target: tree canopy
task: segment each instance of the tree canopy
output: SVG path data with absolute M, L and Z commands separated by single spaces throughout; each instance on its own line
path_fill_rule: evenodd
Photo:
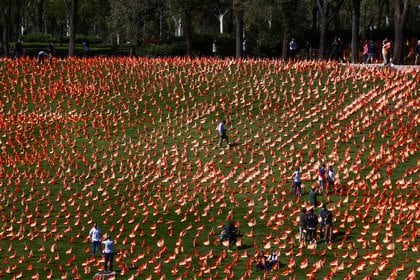
M 11 49 L 10 42 L 21 40 L 27 41 L 31 34 L 39 34 L 38 39 L 51 40 L 69 47 L 69 55 L 74 54 L 74 44 L 80 44 L 82 40 L 90 40 L 99 43 L 112 45 L 116 48 L 121 44 L 128 44 L 132 55 L 138 54 L 148 46 L 170 44 L 179 46 L 178 55 L 210 55 L 212 41 L 217 40 L 221 56 L 243 57 L 243 48 L 246 40 L 247 54 L 260 57 L 288 57 L 288 43 L 292 37 L 296 39 L 302 57 L 308 57 L 310 48 L 314 55 L 321 59 L 327 59 L 331 56 L 333 37 L 341 37 L 345 46 L 345 55 L 347 60 L 358 61 L 362 42 L 369 39 L 380 42 L 385 38 L 390 38 L 394 43 L 394 62 L 403 63 L 404 56 L 410 52 L 406 48 L 420 36 L 419 25 L 420 7 L 407 0 L 359 0 L 355 1 L 329 0 L 199 0 L 139 0 L 19 0 L 15 1 L 3 0 L 0 4 L 0 28 L 3 54 L 9 54 Z

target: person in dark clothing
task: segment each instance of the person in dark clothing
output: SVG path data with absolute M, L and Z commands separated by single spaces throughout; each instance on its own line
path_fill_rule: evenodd
M 314 187 L 312 187 L 310 192 L 309 194 L 309 198 L 310 204 L 312 204 L 315 209 L 318 205 L 318 202 L 317 197 L 318 193 L 316 192 Z
M 376 52 L 377 52 L 376 45 L 372 40 L 370 40 L 368 46 L 368 50 L 367 59 L 366 63 L 373 63 L 375 58 Z
M 325 217 L 325 233 L 324 237 L 325 243 L 332 243 L 333 241 L 333 214 L 330 210 L 326 210 Z
M 299 242 L 300 242 L 306 239 L 305 236 L 306 238 L 306 212 L 307 212 L 306 208 L 303 207 L 301 210 L 299 222 Z
M 415 55 L 416 53 L 415 60 L 415 65 L 420 65 L 420 41 L 419 39 L 415 48 Z
M 230 222 L 228 227 L 228 231 L 229 247 L 228 251 L 231 252 L 234 246 L 236 246 L 237 238 L 241 236 L 241 234 L 236 226 L 234 222 Z
M 55 56 L 56 54 L 56 50 L 55 46 L 53 42 L 50 42 L 46 50 L 46 51 L 49 55 L 51 58 Z
M 318 218 L 316 214 L 315 215 L 314 210 L 312 207 L 309 211 L 309 212 L 306 217 L 306 224 L 308 232 L 307 237 L 307 239 L 311 242 L 316 242 L 316 231 L 318 222 Z
M 16 59 L 20 58 L 23 54 L 24 53 L 24 49 L 22 44 L 19 40 L 18 42 L 16 42 L 14 49 L 14 59 Z

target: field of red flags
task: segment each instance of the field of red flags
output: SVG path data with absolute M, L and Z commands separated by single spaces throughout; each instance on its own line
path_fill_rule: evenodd
M 112 235 L 117 249 L 114 267 L 121 279 L 303 279 L 415 279 L 420 272 L 419 125 L 419 88 L 420 74 L 418 70 L 397 71 L 390 68 L 358 68 L 326 62 L 287 62 L 267 60 L 227 60 L 168 58 L 161 59 L 96 57 L 87 59 L 71 59 L 38 65 L 30 59 L 0 61 L 0 239 L 0 279 L 90 279 L 103 268 L 102 260 L 92 258 L 87 234 L 95 221 L 103 232 Z M 334 241 L 331 245 L 298 243 L 298 219 L 301 206 L 307 206 L 310 187 L 317 184 L 316 170 L 321 163 L 334 166 L 337 180 L 335 190 L 320 198 L 334 214 Z M 244 235 L 238 250 L 230 252 L 218 241 L 222 225 L 233 219 Z M 274 271 L 255 271 L 255 255 L 260 251 L 278 251 L 280 264 Z M 291 195 L 291 173 L 299 165 L 303 173 L 303 196 L 299 198 Z M 231 148 L 218 148 L 217 125 L 222 118 L 226 120 Z

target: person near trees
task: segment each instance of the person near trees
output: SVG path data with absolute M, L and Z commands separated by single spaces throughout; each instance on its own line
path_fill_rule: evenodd
M 415 47 L 415 65 L 420 65 L 420 39 L 419 41 L 418 39 L 417 44 Z
M 218 57 L 217 52 L 217 47 L 216 40 L 214 40 L 212 44 L 212 50 L 213 58 L 216 59 Z
M 383 65 L 388 65 L 390 62 L 390 57 L 392 45 L 391 46 L 391 41 L 387 38 L 386 37 L 383 41 L 382 51 L 383 61 Z
M 14 47 L 14 59 L 17 59 L 21 57 L 24 53 L 24 49 L 23 44 L 19 41 L 17 41 Z
M 368 52 L 367 63 L 374 63 L 375 58 L 377 50 L 376 48 L 376 44 L 371 40 L 370 39 L 368 46 Z
M 51 61 L 52 57 L 48 52 L 41 50 L 42 51 L 38 52 L 37 57 L 37 61 L 38 65 L 43 64 L 46 58 L 50 59 Z
M 296 40 L 293 37 L 289 44 L 290 59 L 294 59 L 296 55 L 298 47 Z
M 49 54 L 51 58 L 55 56 L 56 54 L 56 48 L 54 43 L 52 42 L 50 42 L 46 50 L 48 54 Z
M 368 41 L 365 41 L 363 45 L 363 49 L 362 56 L 363 63 L 367 64 L 368 58 L 368 45 L 369 45 Z

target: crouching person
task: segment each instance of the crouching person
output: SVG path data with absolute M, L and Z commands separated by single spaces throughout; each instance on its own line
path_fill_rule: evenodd
M 264 270 L 265 268 L 267 256 L 265 256 L 264 251 L 260 250 L 258 254 L 256 260 L 256 269 L 259 270 Z
M 270 270 L 274 268 L 278 263 L 278 257 L 276 252 L 274 251 L 273 251 L 266 260 L 265 263 L 265 270 L 269 271 Z

